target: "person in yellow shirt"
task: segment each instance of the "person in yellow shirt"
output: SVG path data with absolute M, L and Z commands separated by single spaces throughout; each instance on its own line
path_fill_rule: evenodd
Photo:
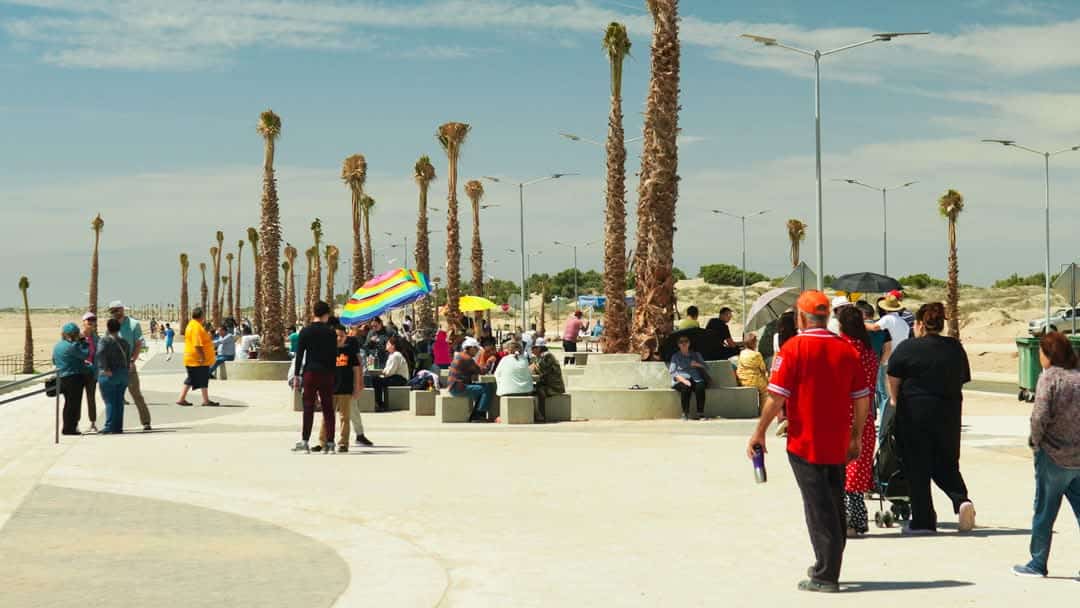
M 753 333 L 748 333 L 744 339 L 745 348 L 739 354 L 736 375 L 740 385 L 746 387 L 752 387 L 757 389 L 760 395 L 759 402 L 759 408 L 763 406 L 767 396 L 768 377 L 763 357 L 757 350 L 757 336 Z
M 683 330 L 693 328 L 700 328 L 700 324 L 698 320 L 699 314 L 699 310 L 696 306 L 692 305 L 686 309 L 686 317 L 680 320 L 677 326 L 677 330 Z
M 209 399 L 208 390 L 208 385 L 210 377 L 210 367 L 216 362 L 216 356 L 213 340 L 202 321 L 204 314 L 202 307 L 197 307 L 192 310 L 191 319 L 184 332 L 184 364 L 188 374 L 184 387 L 176 405 L 187 406 L 194 405 L 186 400 L 189 390 L 196 389 L 201 391 L 203 399 L 202 406 L 216 406 L 220 404 Z

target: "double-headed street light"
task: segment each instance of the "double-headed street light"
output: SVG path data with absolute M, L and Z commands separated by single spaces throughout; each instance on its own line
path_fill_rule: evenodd
M 815 64 L 815 136 L 816 158 L 816 248 L 818 269 L 817 280 L 818 291 L 823 290 L 825 271 L 823 256 L 823 219 L 821 163 L 821 137 L 820 58 L 877 42 L 887 42 L 899 37 L 930 34 L 927 32 L 888 32 L 874 34 L 870 39 L 825 51 L 804 49 L 783 43 L 774 38 L 749 34 L 745 34 L 741 36 L 768 47 L 777 47 L 811 57 Z
M 911 181 L 891 187 L 883 187 L 873 186 L 854 179 L 838 179 L 837 181 L 859 186 L 881 192 L 883 209 L 882 213 L 883 229 L 883 274 L 888 276 L 887 255 L 887 192 L 907 188 L 919 182 L 917 181 Z
M 1049 158 L 1063 153 L 1080 150 L 1080 145 L 1068 147 L 1054 152 L 1046 152 L 1037 150 L 1018 144 L 1014 140 L 996 139 L 984 139 L 983 142 L 996 143 L 1026 151 L 1043 157 L 1045 174 L 1045 208 L 1044 212 L 1045 218 L 1045 323 L 1044 332 L 1050 332 L 1051 292 L 1051 249 L 1050 226 L 1050 193 L 1049 170 Z
M 521 295 L 522 303 L 521 318 L 523 331 L 528 327 L 525 306 L 527 300 L 526 285 L 526 264 L 525 241 L 524 202 L 524 187 L 549 180 L 557 179 L 568 176 L 579 175 L 575 173 L 555 173 L 550 175 L 522 182 L 517 183 L 519 191 L 519 219 L 521 267 Z M 490 176 L 482 176 L 483 178 L 496 183 L 503 183 L 501 178 Z
M 746 234 L 746 223 L 747 219 L 769 213 L 770 209 L 761 210 L 749 214 L 741 215 L 735 214 L 724 210 L 714 209 L 712 213 L 726 215 L 741 220 L 742 237 L 742 323 L 744 336 L 747 330 L 747 302 L 746 279 L 747 268 L 746 263 L 746 247 L 747 243 Z
M 579 294 L 578 291 L 578 274 L 577 251 L 579 244 L 575 243 L 570 243 L 557 241 L 553 241 L 554 245 L 562 247 L 572 247 L 573 251 L 574 283 L 574 297 L 575 305 L 576 307 Z M 595 244 L 595 241 L 585 242 L 580 244 L 581 247 L 587 247 Z
M 605 144 L 589 138 L 570 133 L 560 132 L 559 135 L 569 140 L 580 143 L 586 143 L 597 146 L 604 147 Z M 623 144 L 639 141 L 644 139 L 642 135 L 635 137 L 623 140 Z

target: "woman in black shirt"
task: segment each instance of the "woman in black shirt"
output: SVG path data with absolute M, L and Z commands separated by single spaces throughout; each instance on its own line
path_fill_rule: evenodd
M 915 320 L 915 338 L 903 341 L 890 356 L 888 368 L 888 389 L 891 405 L 896 408 L 896 434 L 900 452 L 902 471 L 910 486 L 912 517 L 904 532 L 911 534 L 928 534 L 936 531 L 937 521 L 930 494 L 931 480 L 948 495 L 959 518 L 959 531 L 970 531 L 974 526 L 975 511 L 959 468 L 962 400 L 962 386 L 971 380 L 967 356 L 960 342 L 954 338 L 941 335 L 945 320 L 944 306 L 940 303 L 931 303 L 920 307 Z

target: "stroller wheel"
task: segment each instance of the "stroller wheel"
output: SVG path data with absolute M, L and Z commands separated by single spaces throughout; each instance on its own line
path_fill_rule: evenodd
M 1018 401 L 1025 402 L 1027 398 L 1027 390 L 1021 388 L 1018 393 Z
M 882 519 L 884 524 L 886 528 L 891 528 L 895 520 L 892 513 L 887 512 L 883 514 Z
M 883 514 L 881 511 L 877 511 L 874 516 L 874 520 L 876 527 L 880 528 L 884 527 L 883 518 Z

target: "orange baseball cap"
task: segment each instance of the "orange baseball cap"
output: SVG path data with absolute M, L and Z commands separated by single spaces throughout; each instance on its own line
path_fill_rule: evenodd
M 830 310 L 830 302 L 828 298 L 824 293 L 814 290 L 809 290 L 804 292 L 799 296 L 796 306 L 798 310 L 804 313 L 815 315 L 828 315 Z

